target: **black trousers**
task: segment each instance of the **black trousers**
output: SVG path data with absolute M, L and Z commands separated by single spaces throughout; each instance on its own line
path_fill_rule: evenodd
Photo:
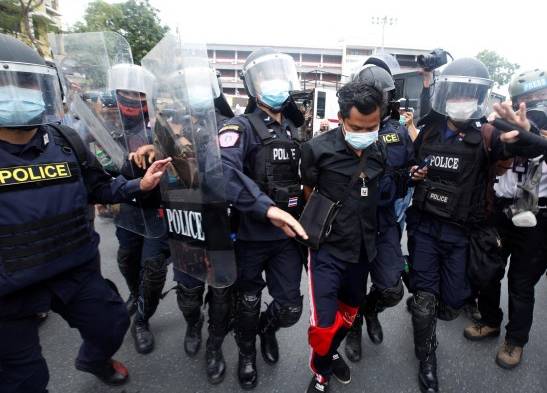
M 547 269 L 547 212 L 541 210 L 537 217 L 537 227 L 523 228 L 514 226 L 511 220 L 506 217 L 502 210 L 511 201 L 500 199 L 496 202 L 495 224 L 502 240 L 502 250 L 504 259 L 510 258 L 508 272 L 509 321 L 506 327 L 506 340 L 513 345 L 524 346 L 528 341 L 533 319 L 535 286 Z M 482 317 L 482 322 L 493 327 L 499 327 L 503 319 L 503 313 L 500 307 L 501 277 L 479 293 L 478 304 Z

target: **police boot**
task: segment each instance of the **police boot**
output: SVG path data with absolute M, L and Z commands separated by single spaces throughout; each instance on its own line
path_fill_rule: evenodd
M 179 308 L 182 312 L 187 324 L 187 326 L 184 341 L 184 349 L 188 356 L 192 357 L 197 354 L 201 345 L 202 337 L 203 315 L 201 309 L 203 302 L 203 295 L 205 290 L 204 286 L 200 286 L 190 289 L 185 287 L 179 283 L 177 287 L 177 301 Z
M 415 354 L 420 362 L 418 378 L 419 376 L 419 382 L 420 390 L 425 393 L 431 393 L 438 392 L 437 365 L 435 351 L 437 346 L 436 333 L 436 327 L 438 302 L 434 294 L 417 290 L 410 305 L 412 316 L 412 321 L 414 333 Z
M 224 338 L 228 332 L 228 327 L 230 319 L 232 306 L 232 290 L 230 287 L 226 288 L 215 288 L 209 287 L 208 293 L 206 297 L 209 307 L 208 311 L 209 315 L 209 328 L 208 326 L 209 336 L 206 346 L 206 371 L 209 382 L 213 384 L 217 384 L 223 381 L 226 368 L 225 362 L 222 351 L 222 345 Z
M 144 319 L 140 312 L 137 313 L 134 318 L 131 328 L 131 333 L 133 337 L 136 351 L 141 354 L 147 354 L 153 351 L 154 347 L 154 337 L 151 331 L 150 332 L 148 321 Z
M 140 249 L 130 249 L 118 248 L 117 261 L 119 269 L 127 284 L 130 293 L 126 304 L 129 314 L 132 315 L 137 311 L 137 300 L 139 292 L 140 280 L 141 258 L 141 253 Z
M 222 382 L 224 378 L 225 374 L 226 366 L 222 351 L 222 344 L 225 337 L 218 337 L 210 335 L 207 340 L 206 347 L 206 370 L 208 381 L 212 384 L 218 384 Z
M 383 341 L 383 331 L 382 327 L 378 318 L 378 313 L 374 312 L 367 312 L 363 315 L 366 322 L 367 333 L 370 339 L 374 344 L 381 344 Z
M 260 305 L 261 293 L 258 294 L 239 294 L 237 301 L 236 319 L 235 320 L 236 340 L 239 348 L 238 377 L 239 383 L 242 389 L 247 390 L 255 389 L 258 381 L 256 363 L 256 337 L 259 323 Z
M 146 259 L 144 262 L 142 283 L 141 284 L 141 294 L 138 301 L 138 309 L 132 327 L 132 331 L 135 347 L 138 353 L 145 354 L 150 353 L 154 348 L 154 337 L 150 330 L 148 321 L 153 315 L 158 307 L 164 285 L 167 272 L 167 267 L 164 256 L 160 255 L 155 257 Z
M 259 328 L 260 346 L 262 355 L 265 362 L 269 364 L 275 364 L 279 359 L 279 348 L 276 336 L 276 331 L 279 330 L 277 318 L 273 312 L 273 307 L 268 307 L 265 311 L 260 314 Z
M 361 345 L 362 331 L 362 327 L 363 319 L 362 314 L 358 313 L 345 339 L 345 352 L 348 359 L 352 362 L 357 362 L 361 360 L 362 349 Z

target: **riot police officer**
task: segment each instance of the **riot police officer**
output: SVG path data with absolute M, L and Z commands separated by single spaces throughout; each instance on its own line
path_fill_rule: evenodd
M 349 360 L 354 361 L 360 360 L 361 354 L 361 334 L 363 315 L 366 322 L 368 335 L 373 343 L 378 344 L 383 341 L 383 333 L 381 325 L 378 319 L 378 313 L 388 307 L 392 307 L 398 304 L 404 295 L 404 291 L 401 276 L 404 266 L 404 262 L 401 249 L 401 231 L 395 212 L 395 200 L 405 197 L 408 187 L 408 171 L 414 160 L 414 154 L 413 145 L 405 126 L 399 123 L 399 114 L 396 107 L 391 107 L 399 104 L 395 100 L 395 86 L 392 76 L 384 69 L 374 65 L 364 65 L 354 76 L 354 80 L 361 81 L 376 87 L 383 92 L 382 122 L 379 133 L 379 138 L 385 145 L 387 149 L 387 164 L 386 172 L 380 181 L 380 205 L 378 209 L 378 226 L 377 255 L 371 266 L 371 279 L 373 284 L 369 293 L 365 299 L 346 338 L 346 345 L 345 350 Z
M 56 74 L 35 51 L 12 37 L 0 34 L 0 167 L 2 190 L 2 216 L 0 220 L 0 337 L 0 392 L 45 392 L 48 381 L 47 365 L 41 353 L 35 313 L 52 310 L 60 314 L 71 326 L 78 329 L 83 339 L 75 364 L 77 369 L 93 374 L 107 384 L 120 385 L 127 381 L 128 373 L 123 364 L 110 358 L 120 346 L 129 324 L 127 311 L 121 298 L 101 276 L 97 262 L 99 237 L 89 225 L 87 203 L 115 203 L 135 197 L 142 191 L 152 190 L 158 183 L 169 159 L 155 163 L 142 179 L 127 181 L 123 176 L 114 179 L 103 171 L 93 154 L 86 149 L 74 130 L 59 125 L 62 107 Z
M 222 351 L 222 344 L 229 328 L 230 317 L 232 313 L 232 286 L 217 288 L 209 285 L 205 298 L 205 283 L 180 270 L 174 269 L 174 279 L 178 284 L 176 288 L 178 305 L 187 323 L 184 341 L 184 348 L 188 356 L 194 356 L 198 353 L 201 343 L 201 333 L 204 317 L 201 309 L 204 303 L 208 303 L 208 327 L 209 335 L 206 345 L 206 371 L 209 383 L 218 384 L 224 379 L 226 367 Z M 211 82 L 215 107 L 216 125 L 221 128 L 234 115 L 222 91 L 219 76 L 220 75 L 211 70 Z M 190 95 L 189 100 L 192 106 L 192 99 Z
M 155 214 L 155 208 L 146 208 L 146 215 L 141 212 L 141 208 L 123 203 L 116 218 L 116 236 L 119 242 L 117 257 L 118 266 L 127 283 L 130 293 L 127 303 L 130 314 L 135 313 L 131 330 L 136 351 L 142 354 L 150 353 L 154 348 L 154 336 L 150 329 L 149 321 L 158 306 L 166 278 L 169 249 L 166 237 L 166 233 L 157 237 L 147 237 L 141 229 L 143 216 Z M 155 77 L 140 66 L 132 64 L 117 64 L 109 69 L 109 90 L 114 93 L 122 124 L 122 129 L 118 131 L 123 134 L 124 144 L 130 153 L 130 158 L 134 160 L 134 154 L 138 149 L 151 143 L 147 98 L 151 93 Z M 128 178 L 142 173 L 142 169 L 133 167 L 129 162 L 121 170 Z
M 257 105 L 252 112 L 231 119 L 220 129 L 218 136 L 227 184 L 226 196 L 240 214 L 239 227 L 235 246 L 238 266 L 237 299 L 235 322 L 236 339 L 239 347 L 239 383 L 245 389 L 253 389 L 257 383 L 255 339 L 258 332 L 261 340 L 261 351 L 265 361 L 270 364 L 277 363 L 279 356 L 279 350 L 275 334 L 279 328 L 292 326 L 298 321 L 302 312 L 302 298 L 300 290 L 303 257 L 299 245 L 287 236 L 295 236 L 294 227 L 299 228 L 298 224 L 289 213 L 297 215 L 302 206 L 300 178 L 298 173 L 300 150 L 296 137 L 297 129 L 288 114 L 300 113 L 291 99 L 289 92 L 296 89 L 299 84 L 294 60 L 290 56 L 278 53 L 269 47 L 252 52 L 243 66 L 242 76 L 249 96 Z M 266 285 L 273 300 L 264 312 L 260 312 L 262 290 Z M 266 276 L 266 281 L 261 277 L 264 271 Z
M 501 239 L 503 261 L 511 257 L 508 271 L 509 321 L 506 327 L 505 341 L 497 353 L 496 362 L 500 367 L 510 369 L 520 365 L 523 353 L 523 348 L 527 343 L 532 325 L 534 305 L 534 287 L 547 269 L 547 260 L 544 246 L 546 237 L 547 223 L 547 167 L 542 156 L 532 159 L 517 157 L 511 162 L 502 162 L 505 172 L 494 186 L 496 193 L 493 218 Z M 536 69 L 516 74 L 509 85 L 509 93 L 515 109 L 522 103 L 526 104 L 528 118 L 541 130 L 547 130 L 546 112 L 547 96 L 547 76 L 545 70 Z M 499 336 L 503 313 L 500 307 L 501 285 L 501 276 L 479 291 L 478 304 L 482 319 L 464 329 L 464 335 L 468 340 L 479 341 Z
M 487 103 L 492 82 L 484 64 L 474 58 L 461 58 L 448 65 L 437 79 L 432 100 L 432 112 L 422 120 L 423 128 L 414 144 L 418 162 L 430 159 L 429 169 L 421 168 L 415 171 L 413 177 L 416 182 L 412 205 L 407 214 L 409 256 L 412 267 L 410 274 L 410 286 L 414 295 L 410 304 L 414 334 L 415 353 L 419 361 L 419 387 L 424 392 L 438 392 L 436 350 L 436 319 L 454 320 L 471 292 L 466 273 L 466 265 L 469 246 L 468 232 L 472 225 L 483 225 L 487 219 L 486 194 L 489 182 L 489 163 L 502 159 L 526 146 L 523 141 L 518 141 L 518 131 L 503 134 L 487 125 L 483 127 L 481 122 Z

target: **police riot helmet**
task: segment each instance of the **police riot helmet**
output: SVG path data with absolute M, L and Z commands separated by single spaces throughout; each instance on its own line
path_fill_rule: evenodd
M 25 44 L 14 38 L 4 34 L 0 34 L 0 127 L 11 128 L 31 129 L 37 126 L 61 121 L 63 111 L 62 102 L 62 97 L 56 68 L 48 66 L 43 58 L 39 56 L 37 52 Z
M 379 67 L 385 70 L 391 75 L 397 74 L 401 72 L 401 69 L 399 64 L 395 57 L 392 55 L 384 52 L 380 52 L 370 56 L 363 64 L 363 66 L 370 65 L 374 65 Z
M 386 70 L 378 66 L 372 64 L 368 64 L 361 67 L 352 77 L 352 81 L 364 82 L 374 86 L 378 90 L 383 92 L 384 104 L 386 107 L 394 97 L 395 91 L 395 86 L 393 78 Z
M 522 72 L 513 77 L 509 85 L 509 93 L 515 110 L 519 108 L 520 103 L 526 103 L 527 113 L 527 117 L 531 120 L 541 129 L 547 129 L 547 74 L 545 70 L 541 69 L 535 69 Z
M 216 71 L 207 65 L 200 61 L 193 62 L 192 59 L 187 59 L 185 63 L 185 67 L 172 73 L 165 82 L 174 86 L 175 98 L 178 105 L 183 107 L 191 114 L 201 116 L 213 108 L 213 101 L 221 97 L 222 93 L 219 80 Z
M 285 103 L 288 101 L 291 91 L 298 90 L 300 87 L 296 66 L 293 58 L 286 54 L 280 53 L 271 48 L 262 48 L 251 53 L 246 60 L 240 75 L 243 79 L 246 90 L 249 96 L 256 99 L 258 103 L 263 105 L 273 111 L 281 111 Z
M 147 97 L 151 97 L 153 92 L 155 77 L 149 71 L 138 65 L 127 63 L 121 63 L 113 66 L 109 69 L 108 76 L 108 90 L 116 93 L 118 107 L 123 118 L 136 118 L 140 119 L 143 113 L 148 114 L 147 101 Z
M 455 121 L 462 122 L 475 119 L 479 119 L 484 116 L 487 106 L 493 82 L 490 78 L 489 73 L 485 65 L 477 59 L 473 58 L 461 58 L 454 61 L 445 67 L 439 76 L 435 78 L 435 87 L 433 96 L 431 101 L 433 110 L 438 113 L 446 116 Z

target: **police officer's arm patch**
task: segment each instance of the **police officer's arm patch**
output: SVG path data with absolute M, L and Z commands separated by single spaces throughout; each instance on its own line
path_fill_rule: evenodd
M 242 131 L 240 126 L 235 124 L 229 124 L 222 127 L 219 131 L 218 140 L 219 138 L 219 145 L 221 148 L 238 147 L 240 140 Z
M 388 133 L 381 136 L 384 143 L 388 144 L 392 144 L 401 143 L 401 141 L 400 136 L 396 133 Z

